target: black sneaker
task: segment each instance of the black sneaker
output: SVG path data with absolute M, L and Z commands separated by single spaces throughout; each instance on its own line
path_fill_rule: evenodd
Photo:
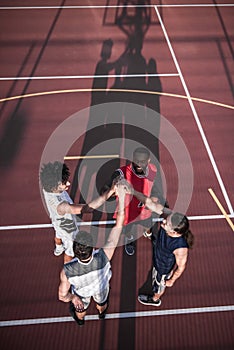
M 161 305 L 161 301 L 160 299 L 154 300 L 153 301 L 153 297 L 149 295 L 142 294 L 138 296 L 138 301 L 143 304 L 146 305 L 148 305 L 157 306 L 157 307 Z
M 72 317 L 76 322 L 79 326 L 83 326 L 85 322 L 85 320 L 83 319 L 79 319 L 76 314 L 75 309 L 75 308 L 74 304 L 70 301 L 69 307 L 69 311 Z

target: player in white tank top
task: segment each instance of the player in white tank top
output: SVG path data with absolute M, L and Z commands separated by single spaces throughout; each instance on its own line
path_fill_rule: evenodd
M 64 261 L 65 263 L 71 260 L 74 256 L 73 249 L 73 241 L 78 231 L 78 226 L 76 216 L 76 214 L 81 214 L 84 209 L 88 208 L 88 210 L 97 208 L 102 205 L 114 190 L 112 189 L 108 192 L 90 202 L 88 205 L 78 204 L 74 204 L 67 191 L 70 185 L 69 179 L 70 173 L 69 169 L 66 164 L 56 161 L 53 163 L 48 163 L 43 165 L 40 172 L 40 179 L 43 191 L 45 201 L 55 232 L 55 248 L 54 253 L 56 256 L 61 255 L 64 251 Z

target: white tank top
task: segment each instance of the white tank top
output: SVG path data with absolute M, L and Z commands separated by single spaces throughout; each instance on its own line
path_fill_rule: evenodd
M 43 192 L 45 200 L 49 213 L 52 223 L 56 232 L 63 234 L 68 237 L 69 236 L 73 239 L 79 230 L 78 231 L 77 220 L 76 215 L 72 214 L 59 215 L 57 211 L 57 206 L 63 202 L 68 202 L 69 204 L 73 204 L 73 202 L 69 195 L 65 190 L 61 193 L 54 193 L 46 192 L 44 189 Z

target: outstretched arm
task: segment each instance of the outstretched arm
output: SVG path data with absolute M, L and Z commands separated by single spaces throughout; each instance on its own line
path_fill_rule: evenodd
M 123 228 L 125 215 L 125 196 L 126 192 L 124 186 L 116 184 L 118 185 L 114 186 L 116 187 L 116 192 L 119 198 L 119 204 L 117 216 L 115 225 L 112 229 L 109 236 L 106 244 L 103 249 L 105 253 L 110 261 L 113 255 Z
M 115 191 L 114 183 L 111 188 L 95 199 L 88 203 L 88 207 L 93 209 L 97 209 L 99 207 L 111 196 L 112 196 Z
M 59 204 L 57 208 L 57 211 L 59 215 L 64 215 L 68 213 L 71 214 L 81 214 L 82 210 L 85 206 L 85 204 L 71 204 L 67 202 L 63 202 Z
M 101 206 L 114 192 L 114 186 L 112 186 L 109 190 L 87 204 L 71 204 L 67 202 L 63 202 L 58 205 L 57 210 L 58 214 L 61 215 L 65 215 L 66 213 L 73 214 L 80 214 L 83 212 L 81 211 L 91 212 L 92 210 L 97 208 Z
M 144 203 L 147 208 L 153 212 L 155 212 L 160 215 L 164 213 L 165 213 L 165 208 L 163 205 L 156 201 L 152 198 L 146 196 L 142 193 L 135 190 L 131 184 L 125 180 L 121 180 L 121 184 L 124 186 L 127 193 L 130 194 L 134 195 L 140 202 Z M 169 211 L 170 213 L 172 212 L 170 211 Z
M 117 170 L 115 170 L 111 177 L 105 184 L 102 188 L 101 190 L 101 194 L 105 194 L 103 193 L 106 192 L 110 190 L 117 182 L 121 180 L 122 176 L 118 168 Z M 113 195 L 115 195 L 115 191 L 111 193 L 108 193 L 108 198 Z

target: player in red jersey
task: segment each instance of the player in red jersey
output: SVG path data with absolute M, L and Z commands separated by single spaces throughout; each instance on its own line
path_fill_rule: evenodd
M 155 165 L 150 162 L 150 154 L 149 150 L 143 147 L 139 147 L 134 150 L 133 155 L 133 159 L 131 163 L 116 170 L 112 176 L 110 182 L 106 187 L 110 187 L 114 179 L 119 178 L 124 178 L 132 185 L 135 190 L 142 193 L 146 196 L 151 198 L 155 202 L 159 202 L 164 205 L 165 201 L 162 196 L 156 184 L 157 176 L 157 169 Z M 152 214 L 151 211 L 146 208 L 144 204 L 135 197 L 130 195 L 126 195 L 125 202 L 125 219 L 124 223 L 125 227 L 124 229 L 125 237 L 125 250 L 128 255 L 133 255 L 135 252 L 134 242 L 136 238 L 136 232 L 134 235 L 134 226 L 140 223 L 143 227 L 148 228 L 150 227 L 152 222 L 151 218 Z M 113 217 L 116 218 L 116 212 Z

